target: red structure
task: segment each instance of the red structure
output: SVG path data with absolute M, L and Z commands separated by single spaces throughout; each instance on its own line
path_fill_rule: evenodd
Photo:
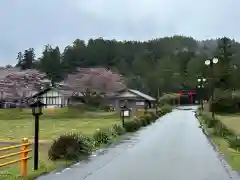
M 193 95 L 197 94 L 196 93 L 196 90 L 179 90 L 181 91 L 177 91 L 176 94 L 178 94 L 178 103 L 180 106 L 181 100 L 181 95 L 188 95 L 189 99 L 189 103 L 192 104 L 193 102 Z

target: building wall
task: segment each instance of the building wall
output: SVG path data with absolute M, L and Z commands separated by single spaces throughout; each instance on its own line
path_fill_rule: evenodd
M 121 99 L 115 98 L 117 99 L 112 99 L 108 101 L 108 104 L 112 106 L 117 110 L 121 109 L 120 108 L 120 106 L 124 105 L 125 101 L 127 101 L 127 105 L 128 107 L 133 109 L 134 110 L 139 109 L 143 109 L 145 107 L 145 103 L 146 103 L 144 99 L 139 98 L 133 99 L 128 99 L 130 98 L 126 99 L 120 98 Z
M 51 90 L 41 96 L 42 101 L 45 105 L 46 104 L 45 108 L 56 107 L 63 107 L 68 105 L 68 99 L 63 96 L 62 94 L 55 90 Z

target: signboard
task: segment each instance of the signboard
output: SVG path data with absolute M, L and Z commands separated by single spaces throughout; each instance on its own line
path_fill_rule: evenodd
M 121 111 L 121 116 L 128 117 L 130 116 L 130 111 L 128 110 L 123 110 L 125 111 Z
M 144 101 L 139 101 L 141 102 L 136 102 L 136 105 L 143 106 L 144 106 Z
M 123 117 L 127 117 L 131 114 L 129 114 L 129 110 L 125 110 L 127 111 L 124 111 L 123 115 L 125 116 Z

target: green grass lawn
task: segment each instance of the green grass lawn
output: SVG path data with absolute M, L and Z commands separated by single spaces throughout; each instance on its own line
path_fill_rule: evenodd
M 120 119 L 112 118 L 104 119 L 100 117 L 98 118 L 90 118 L 68 119 L 46 119 L 40 120 L 39 128 L 40 126 L 39 132 L 40 140 L 52 140 L 61 135 L 65 133 L 72 132 L 82 133 L 87 135 L 91 135 L 97 128 L 101 128 L 108 127 L 114 124 L 119 123 L 120 123 Z M 12 120 L 8 121 L 4 120 L 0 120 L 0 142 L 3 141 L 8 141 L 6 142 L 13 141 L 17 142 L 21 141 L 21 138 L 25 137 L 31 140 L 33 139 L 34 135 L 34 120 L 30 119 L 22 119 L 20 120 Z
M 218 147 L 221 152 L 224 153 L 225 157 L 227 161 L 233 169 L 234 170 L 239 171 L 240 169 L 240 152 L 238 152 L 235 150 L 229 147 L 228 141 L 222 137 L 219 137 L 214 135 L 210 135 L 210 136 L 213 141 Z M 233 114 L 229 114 L 227 115 L 217 115 L 217 118 L 230 129 L 234 131 L 236 134 L 240 134 L 240 115 Z M 206 128 L 209 133 L 210 129 L 205 127 L 205 130 Z
M 59 112 L 46 112 L 47 110 L 44 113 L 40 118 L 40 140 L 46 141 L 50 140 L 50 141 L 62 134 L 69 132 L 76 132 L 85 134 L 90 135 L 98 128 L 108 127 L 112 125 L 117 123 L 121 123 L 120 118 L 118 113 L 114 112 L 74 112 L 73 110 L 69 110 L 69 112 L 65 109 L 60 109 Z M 3 114 L 4 110 L 0 111 L 0 142 L 6 142 L 12 141 L 17 142 L 21 141 L 21 138 L 25 137 L 32 141 L 34 134 L 34 120 L 31 114 L 25 110 L 23 112 L 19 112 L 19 110 L 14 109 L 12 113 L 16 113 L 7 115 Z M 13 119 L 6 119 L 7 116 L 13 116 Z M 9 109 L 5 112 L 11 112 Z
M 103 112 L 99 111 L 95 112 L 82 112 L 77 110 L 69 109 L 63 109 L 49 110 L 45 110 L 43 115 L 40 118 L 40 143 L 40 168 L 39 172 L 44 172 L 69 163 L 67 162 L 59 162 L 55 163 L 48 160 L 48 150 L 53 140 L 60 135 L 70 132 L 82 133 L 86 135 L 91 135 L 99 128 L 106 128 L 111 126 L 115 124 L 121 123 L 119 113 L 113 112 Z M 5 110 L 0 110 L 0 148 L 6 146 L 3 142 L 9 142 L 20 143 L 22 138 L 25 137 L 29 139 L 32 142 L 34 134 L 34 120 L 31 114 L 31 111 L 25 109 L 21 111 L 18 109 L 9 109 Z M 20 163 L 0 168 L 0 180 L 1 178 L 1 173 L 10 173 L 15 175 L 19 175 Z M 35 173 L 33 171 L 33 160 L 29 160 L 29 174 Z M 7 153 L 17 152 L 12 150 L 8 152 L 0 152 L 0 156 L 1 156 Z M 7 160 L 0 160 L 1 164 Z M 12 160 L 15 158 L 10 158 L 8 160 Z
M 226 125 L 229 129 L 233 130 L 235 133 L 240 135 L 240 115 L 238 114 L 239 115 L 235 114 L 230 114 L 228 115 L 220 115 L 218 116 L 219 120 L 221 120 L 222 123 Z
M 220 151 L 224 153 L 226 156 L 227 160 L 231 166 L 234 170 L 240 170 L 240 153 L 230 148 L 229 147 L 227 140 L 219 137 L 214 137 L 213 139 L 215 143 L 219 146 Z M 236 135 L 240 135 L 240 115 L 238 114 L 228 114 L 224 115 L 218 115 L 218 119 L 224 124 L 231 130 L 233 130 Z
M 48 172 L 55 169 L 59 167 L 59 168 L 63 166 L 68 165 L 70 162 L 59 161 L 57 162 L 50 161 L 48 158 L 48 150 L 50 146 L 50 144 L 48 143 L 46 144 L 41 144 L 39 148 L 39 161 L 40 159 L 39 165 L 39 169 L 38 171 L 34 171 L 33 168 L 33 158 L 31 158 L 28 162 L 28 173 L 29 177 L 41 174 L 45 172 Z M 17 163 L 3 167 L 0 168 L 0 179 L 9 180 L 11 180 L 19 176 L 20 174 L 20 163 Z M 20 148 L 16 148 L 18 149 L 9 150 L 9 151 L 0 152 L 0 156 L 10 153 L 19 152 L 20 150 Z M 17 156 L 5 159 L 0 160 L 0 163 L 2 163 L 20 158 L 20 154 L 19 156 Z M 33 151 L 29 153 L 29 156 L 33 157 Z M 0 145 L 0 148 L 6 146 L 4 145 Z M 33 149 L 33 145 L 28 148 Z
M 240 169 L 240 152 L 238 152 L 230 148 L 229 147 L 227 140 L 223 138 L 214 136 L 212 138 L 214 142 L 219 148 L 219 149 L 223 154 L 224 152 L 225 157 L 227 161 L 233 169 L 234 170 L 239 171 Z

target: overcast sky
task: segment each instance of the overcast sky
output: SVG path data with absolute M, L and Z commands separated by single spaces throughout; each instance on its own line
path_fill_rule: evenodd
M 236 39 L 240 41 L 240 26 L 239 22 L 240 16 L 240 0 L 0 0 L 0 65 L 12 64 L 16 64 L 16 56 L 18 52 L 30 47 L 34 48 L 39 55 L 45 44 L 58 45 L 63 48 L 77 38 L 87 40 L 91 38 L 103 37 L 108 39 L 127 40 L 144 40 L 177 34 L 182 35 L 192 36 L 200 40 L 213 37 L 228 36 Z

